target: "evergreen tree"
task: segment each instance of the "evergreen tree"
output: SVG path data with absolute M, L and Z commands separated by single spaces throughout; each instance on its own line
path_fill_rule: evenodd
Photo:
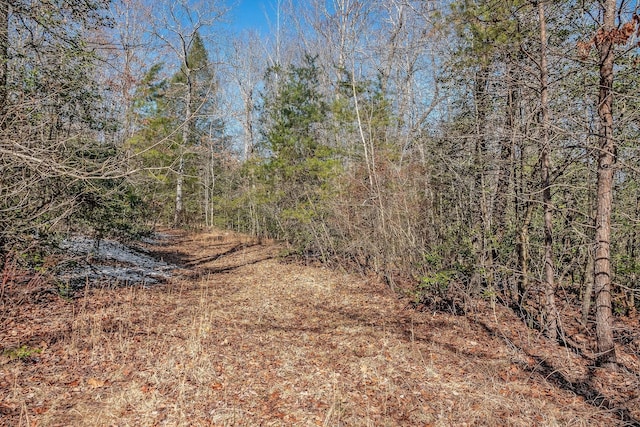
M 129 167 L 140 172 L 135 175 L 135 184 L 149 205 L 155 212 L 156 219 L 169 216 L 172 212 L 170 208 L 174 195 L 174 183 L 171 165 L 175 162 L 177 149 L 179 145 L 179 138 L 176 131 L 180 122 L 174 113 L 168 93 L 170 84 L 167 79 L 162 76 L 163 64 L 155 64 L 147 72 L 138 88 L 134 97 L 132 109 L 137 130 L 132 137 L 126 142 L 125 147 L 132 162 Z
M 266 201 L 276 207 L 266 228 L 277 235 L 289 238 L 303 250 L 311 249 L 314 234 L 310 227 L 313 221 L 321 219 L 324 213 L 323 201 L 329 197 L 333 190 L 332 182 L 338 170 L 338 163 L 334 151 L 323 142 L 328 108 L 319 89 L 319 70 L 313 57 L 306 55 L 302 66 L 291 66 L 284 70 L 280 67 L 272 67 L 266 77 L 267 85 L 262 112 L 263 138 L 261 147 L 265 158 L 258 172 L 264 187 Z
M 162 76 L 163 64 L 157 64 L 150 68 L 138 89 L 134 102 L 134 112 L 139 129 L 127 144 L 137 157 L 137 165 L 142 171 L 140 178 L 145 187 L 144 196 L 154 205 L 160 218 L 170 223 L 169 215 L 173 214 L 173 224 L 178 225 L 202 211 L 208 215 L 208 209 L 199 197 L 203 186 L 206 190 L 203 199 L 211 200 L 210 187 L 207 183 L 212 179 L 212 150 L 222 150 L 220 144 L 224 139 L 224 122 L 215 116 L 217 89 L 214 72 L 202 39 L 196 31 L 180 70 L 171 77 Z M 169 211 L 172 198 L 175 203 L 173 211 Z
M 207 52 L 199 33 L 196 31 L 191 39 L 184 56 L 180 70 L 173 78 L 172 83 L 174 90 L 174 104 L 182 111 L 182 129 L 181 133 L 182 139 L 179 147 L 176 169 L 176 184 L 174 225 L 180 225 L 185 220 L 184 203 L 184 193 L 185 177 L 191 175 L 185 172 L 192 166 L 189 161 L 193 147 L 199 145 L 209 126 L 208 115 L 215 88 Z

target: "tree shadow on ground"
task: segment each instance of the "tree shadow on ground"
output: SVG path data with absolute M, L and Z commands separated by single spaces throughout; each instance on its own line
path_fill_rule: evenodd
M 585 399 L 586 402 L 596 408 L 600 409 L 605 408 L 618 416 L 624 426 L 640 427 L 640 420 L 632 416 L 630 410 L 623 404 L 615 401 L 613 397 L 605 395 L 594 386 L 593 381 L 596 367 L 592 365 L 588 367 L 588 373 L 582 380 L 576 381 L 572 381 L 563 374 L 560 368 L 552 365 L 553 364 L 543 357 L 532 353 L 505 336 L 487 323 L 479 319 L 468 319 L 473 323 L 483 328 L 490 336 L 494 337 L 507 339 L 512 346 L 535 361 L 535 365 L 522 368 L 531 373 L 542 377 L 557 387 L 564 390 L 569 391 Z
M 259 245 L 256 244 L 237 243 L 228 249 L 222 252 L 209 256 L 192 259 L 185 263 L 186 266 L 193 268 L 215 261 L 219 259 L 249 248 L 254 247 Z
M 259 263 L 274 258 L 274 256 L 268 256 L 260 258 L 246 261 L 232 265 L 218 267 L 202 268 L 193 271 L 187 274 L 188 279 L 197 279 L 209 276 L 208 275 L 229 273 L 243 267 Z
M 547 381 L 562 390 L 568 391 L 583 398 L 586 403 L 600 410 L 605 409 L 616 416 L 621 421 L 621 425 L 632 427 L 640 427 L 640 421 L 631 413 L 629 405 L 633 405 L 633 398 L 625 398 L 613 393 L 611 395 L 598 389 L 594 383 L 596 367 L 592 366 L 588 367 L 586 375 L 577 380 L 571 380 L 567 375 L 563 374 L 561 368 L 540 355 L 528 350 L 522 345 L 507 337 L 493 326 L 479 318 L 471 316 L 465 316 L 470 325 L 474 325 L 491 337 L 502 340 L 507 339 L 514 348 L 535 361 L 534 365 L 520 364 L 522 370 Z M 496 359 L 488 351 L 467 351 L 443 340 L 438 339 L 437 334 L 432 334 L 424 331 L 450 330 L 453 322 L 441 319 L 432 319 L 420 322 L 415 322 L 407 316 L 398 317 L 394 319 L 372 316 L 359 310 L 351 310 L 346 307 L 327 307 L 318 305 L 311 308 L 322 312 L 324 309 L 332 315 L 339 315 L 340 322 L 372 327 L 384 327 L 390 330 L 400 331 L 403 338 L 408 341 L 417 341 L 439 345 L 448 352 L 475 360 L 483 360 Z M 300 327 L 300 331 L 320 333 L 330 333 L 334 322 L 329 324 Z M 584 359 L 591 361 L 584 356 L 580 355 Z M 452 313 L 443 313 L 448 315 Z

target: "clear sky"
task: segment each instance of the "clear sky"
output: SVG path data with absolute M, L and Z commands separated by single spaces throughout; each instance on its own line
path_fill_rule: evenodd
M 277 0 L 228 0 L 227 2 L 232 8 L 229 17 L 233 28 L 239 31 L 245 29 L 253 29 L 265 35 L 269 30 L 270 23 L 275 26 L 275 13 Z

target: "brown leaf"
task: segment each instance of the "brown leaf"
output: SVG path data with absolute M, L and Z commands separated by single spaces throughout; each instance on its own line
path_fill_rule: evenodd
M 103 387 L 105 384 L 105 382 L 106 381 L 95 378 L 89 378 L 87 381 L 87 383 L 90 387 L 95 388 Z
M 635 21 L 632 21 L 628 22 L 623 25 L 621 30 L 624 35 L 627 39 L 635 32 Z
M 578 41 L 576 44 L 578 55 L 580 59 L 584 60 L 588 58 L 590 50 L 591 50 L 591 43 L 589 42 Z
M 274 391 L 268 395 L 268 404 L 271 406 L 273 406 L 277 404 L 277 403 L 280 399 L 280 394 L 278 391 Z

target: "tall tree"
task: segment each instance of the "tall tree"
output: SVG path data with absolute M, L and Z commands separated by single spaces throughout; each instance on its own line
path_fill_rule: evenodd
M 278 67 L 270 69 L 267 76 L 262 115 L 264 161 L 258 172 L 263 183 L 267 184 L 265 199 L 275 208 L 276 216 L 271 215 L 267 229 L 296 243 L 302 250 L 323 249 L 314 238 L 315 220 L 321 218 L 326 205 L 322 203 L 334 189 L 332 183 L 339 169 L 332 149 L 326 145 L 321 137 L 327 116 L 327 105 L 319 89 L 319 70 L 313 57 L 307 55 L 301 67 L 292 65 L 283 70 Z
M 539 62 L 540 74 L 540 99 L 541 119 L 540 162 L 542 197 L 544 216 L 544 267 L 545 289 L 545 324 L 543 325 L 546 335 L 553 340 L 557 339 L 557 329 L 558 325 L 557 312 L 555 301 L 555 274 L 553 252 L 553 207 L 550 175 L 551 171 L 550 158 L 551 153 L 550 138 L 550 120 L 548 84 L 549 76 L 547 53 L 547 29 L 545 7 L 544 3 L 540 0 L 537 5 L 539 22 L 540 44 L 540 58 Z
M 200 107 L 195 98 L 196 86 L 196 74 L 204 72 L 203 61 L 208 63 L 208 59 L 202 56 L 205 51 L 201 33 L 204 29 L 211 27 L 223 17 L 227 10 L 217 3 L 198 7 L 185 0 L 168 1 L 160 4 L 160 8 L 155 15 L 158 21 L 154 23 L 153 35 L 160 41 L 162 46 L 171 52 L 181 64 L 176 83 L 182 86 L 180 106 L 182 105 L 181 144 L 174 168 L 176 177 L 175 188 L 175 198 L 174 225 L 178 225 L 184 221 L 184 200 L 183 189 L 185 178 L 185 156 L 187 152 L 187 145 L 194 140 L 194 115 Z
M 8 64 L 9 22 L 9 9 L 10 5 L 8 0 L 0 0 L 0 129 L 2 129 L 5 125 L 6 104 L 7 98 L 7 82 Z
M 158 60 L 152 53 L 151 39 L 146 37 L 147 27 L 152 11 L 148 10 L 143 2 L 138 0 L 117 0 L 110 3 L 110 15 L 114 23 L 113 28 L 107 33 L 109 48 L 109 55 L 106 59 L 111 66 L 107 68 L 103 79 L 105 85 L 109 91 L 109 96 L 112 103 L 112 114 L 121 124 L 116 135 L 118 144 L 122 144 L 138 130 L 139 124 L 134 122 L 134 98 L 137 88 L 141 85 L 149 63 L 153 63 Z
M 599 133 L 599 147 L 597 173 L 597 187 L 595 237 L 594 287 L 596 298 L 596 328 L 598 359 L 601 365 L 609 367 L 616 367 L 616 355 L 613 336 L 612 302 L 611 293 L 612 280 L 611 257 L 611 223 L 613 200 L 613 182 L 616 159 L 616 143 L 614 137 L 613 108 L 613 92 L 616 32 L 615 22 L 617 7 L 616 0 L 606 0 L 601 3 L 603 22 L 594 39 L 599 57 L 600 82 L 597 109 L 600 122 Z
M 257 33 L 243 34 L 233 41 L 228 61 L 232 81 L 237 87 L 242 105 L 240 105 L 241 111 L 237 114 L 243 130 L 243 152 L 245 160 L 252 157 L 257 136 L 256 123 L 257 113 L 255 109 L 258 98 L 259 85 L 266 71 L 266 59 L 263 53 Z
M 173 79 L 173 83 L 181 86 L 181 99 L 179 103 L 183 105 L 182 142 L 179 149 L 176 183 L 176 191 L 174 225 L 179 225 L 183 220 L 183 190 L 185 171 L 185 157 L 187 153 L 188 147 L 198 142 L 197 125 L 197 117 L 198 111 L 204 112 L 203 106 L 206 101 L 207 92 L 211 87 L 212 80 L 209 71 L 208 55 L 199 32 L 196 31 L 189 42 L 185 44 L 183 60 L 180 70 Z M 204 88 L 205 93 L 201 92 Z

